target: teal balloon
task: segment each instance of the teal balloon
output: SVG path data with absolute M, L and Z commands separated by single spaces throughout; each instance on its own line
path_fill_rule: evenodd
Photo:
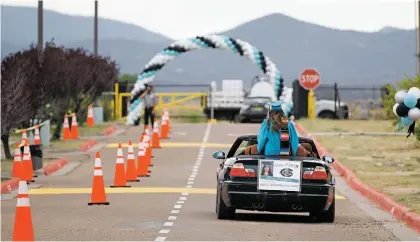
M 402 124 L 406 127 L 410 126 L 414 121 L 412 120 L 407 116 L 403 117 L 401 119 Z
M 408 108 L 412 108 L 416 106 L 417 102 L 417 97 L 412 94 L 407 93 L 404 98 L 404 105 L 408 107 Z

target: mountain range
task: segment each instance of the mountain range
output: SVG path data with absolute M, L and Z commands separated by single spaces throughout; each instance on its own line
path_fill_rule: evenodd
M 275 62 L 288 86 L 307 67 L 315 68 L 321 73 L 321 82 L 327 84 L 337 83 L 343 86 L 366 85 L 370 86 L 396 82 L 403 78 L 405 73 L 410 76 L 415 75 L 417 66 L 417 47 L 416 30 L 405 30 L 387 27 L 377 32 L 362 32 L 334 29 L 298 20 L 282 14 L 271 14 L 240 25 L 230 30 L 220 33 L 247 41 L 262 51 Z M 186 53 L 167 65 L 156 77 L 157 83 L 188 84 L 208 83 L 225 79 L 243 79 L 249 82 L 254 76 L 262 74 L 261 70 L 250 61 L 236 54 L 220 50 L 201 50 Z M 174 40 L 162 34 L 155 33 L 136 25 L 108 19 L 99 18 L 99 54 L 110 56 L 118 62 L 121 73 L 139 73 L 151 58 Z M 37 9 L 29 7 L 18 7 L 1 5 L 1 57 L 27 47 L 37 41 Z M 56 43 L 68 47 L 83 47 L 91 51 L 93 50 L 93 17 L 71 16 L 44 9 L 44 41 L 52 40 Z M 174 24 L 169 19 L 167 24 Z

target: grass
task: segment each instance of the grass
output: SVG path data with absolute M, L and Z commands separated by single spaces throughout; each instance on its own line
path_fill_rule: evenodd
M 416 141 L 414 137 L 406 138 L 402 136 L 326 136 L 318 135 L 317 138 L 322 145 L 346 166 L 350 168 L 361 180 L 375 188 L 380 190 L 394 199 L 410 208 L 413 212 L 420 213 L 420 144 Z M 314 132 L 339 131 L 343 132 L 358 131 L 392 131 L 391 121 L 366 121 L 332 120 L 317 120 L 314 122 L 307 120 L 298 121 L 305 127 L 308 132 Z
M 82 140 L 80 139 L 78 140 L 61 140 L 51 141 L 49 147 L 48 147 L 49 149 L 58 150 L 64 150 L 62 151 L 69 150 L 75 150 L 79 149 L 79 148 L 82 143 L 86 142 L 86 140 Z
M 396 132 L 397 128 L 393 126 L 391 121 L 387 120 L 335 120 L 317 119 L 315 120 L 303 119 L 296 121 L 300 124 L 304 126 L 307 132 L 368 132 Z

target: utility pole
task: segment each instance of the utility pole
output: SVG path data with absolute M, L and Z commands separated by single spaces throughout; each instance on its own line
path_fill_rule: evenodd
M 38 2 L 38 17 L 37 21 L 38 27 L 37 26 L 38 32 L 38 57 L 41 63 L 42 63 L 43 42 L 43 2 L 44 1 L 40 0 Z
M 418 19 L 417 28 L 417 51 L 418 56 L 417 60 L 418 62 L 417 73 L 420 73 L 420 0 L 417 0 L 417 21 Z
M 98 2 L 99 1 L 95 0 L 95 8 L 94 25 L 94 53 L 96 57 L 98 54 Z

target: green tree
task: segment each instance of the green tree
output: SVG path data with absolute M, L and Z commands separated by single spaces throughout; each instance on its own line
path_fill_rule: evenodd
M 402 80 L 396 84 L 396 87 L 393 86 L 388 84 L 386 87 L 388 91 L 388 95 L 381 99 L 384 105 L 387 116 L 392 120 L 394 125 L 396 125 L 399 121 L 400 123 L 400 117 L 396 116 L 393 112 L 393 107 L 395 103 L 395 101 L 394 97 L 397 91 L 402 90 L 408 91 L 411 87 L 420 87 L 420 75 L 417 75 L 413 78 L 411 78 L 406 75 L 405 74 L 405 79 Z M 418 141 L 420 141 L 420 121 L 417 121 L 417 126 L 415 130 L 415 134 Z
M 137 75 L 135 74 L 130 74 L 127 73 L 123 74 L 118 77 L 118 81 L 122 82 L 123 81 L 127 81 L 131 83 L 132 83 L 136 82 L 137 78 Z

